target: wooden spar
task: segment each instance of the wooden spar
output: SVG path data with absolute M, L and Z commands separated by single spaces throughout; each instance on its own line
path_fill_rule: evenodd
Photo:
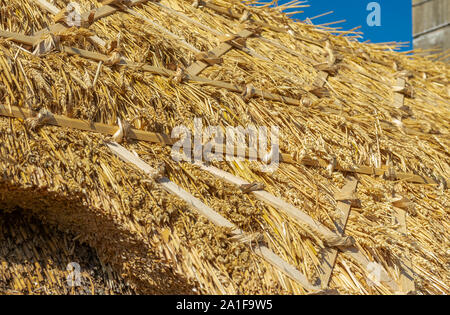
M 233 92 L 242 93 L 244 89 L 241 87 L 230 83 L 219 81 L 211 80 L 205 77 L 195 76 L 187 74 L 185 80 L 194 83 L 202 84 L 219 88 L 223 88 Z M 171 77 L 175 75 L 175 72 L 164 68 L 134 63 L 122 58 L 119 65 L 130 67 L 134 67 L 138 69 L 167 77 Z M 76 55 L 96 61 L 106 62 L 110 57 L 99 53 L 77 48 L 62 46 L 61 51 L 72 55 Z M 260 90 L 255 90 L 255 96 L 290 105 L 300 106 L 300 102 L 299 100 Z M 8 38 L 20 43 L 30 43 L 33 37 L 31 37 L 9 32 L 1 31 L 0 36 Z
M 336 170 L 344 172 L 364 174 L 366 175 L 383 176 L 386 172 L 388 168 L 378 168 L 366 166 L 362 166 L 344 167 L 338 164 L 336 167 Z M 429 177 L 413 174 L 412 173 L 396 172 L 395 175 L 395 180 L 402 180 L 413 183 L 420 184 L 425 184 L 440 185 L 437 181 Z M 296 164 L 296 163 L 305 165 L 309 166 L 326 168 L 329 163 L 324 160 L 320 159 L 313 159 L 309 157 L 305 157 L 300 161 L 296 161 L 290 157 L 285 156 L 287 161 L 293 161 L 290 163 Z M 450 183 L 450 182 L 447 178 L 446 183 Z M 283 154 L 282 158 L 285 157 Z
M 155 134 L 157 137 L 145 135 L 146 131 L 134 130 L 129 137 L 139 140 L 167 145 L 171 145 L 175 142 L 168 135 L 162 134 Z M 281 154 L 279 162 L 291 164 L 299 164 L 307 166 L 327 168 L 328 164 L 326 161 L 319 159 L 317 160 L 306 157 L 299 161 L 294 160 L 289 154 Z M 368 175 L 382 176 L 386 171 L 386 169 L 369 167 L 367 166 L 357 166 L 349 168 L 345 168 L 338 165 L 336 169 L 343 172 L 356 173 Z M 56 124 L 59 126 L 79 129 L 87 131 L 98 132 L 109 134 L 113 134 L 116 130 L 113 125 L 108 131 L 102 132 L 103 128 L 94 128 L 91 126 L 97 126 L 98 123 L 91 123 L 80 120 L 76 120 L 80 122 L 76 124 L 66 123 Z M 421 176 L 416 174 L 396 172 L 395 176 L 397 180 L 402 180 L 418 184 L 428 184 L 439 185 L 436 181 L 431 178 Z M 4 105 L 0 105 L 0 115 L 9 117 L 22 118 L 22 119 L 32 117 L 36 114 L 27 109 L 11 106 L 12 111 L 9 111 L 9 107 L 5 107 Z M 149 66 L 145 66 L 148 67 L 147 71 L 153 71 L 164 76 L 164 72 L 159 68 Z M 68 121 L 71 118 L 60 116 L 60 122 Z M 244 158 L 249 158 L 249 153 L 247 148 Z M 224 146 L 222 152 L 226 152 L 226 151 Z M 78 126 L 84 128 L 71 127 L 73 126 Z M 137 136 L 133 137 L 133 132 Z M 98 61 L 102 61 L 101 57 Z M 236 152 L 237 148 L 233 150 Z M 450 183 L 448 179 L 446 182 Z M 114 129 L 114 132 L 110 131 Z
M 31 46 L 35 43 L 36 37 L 32 36 L 29 36 L 17 33 L 6 31 L 0 30 L 0 37 L 7 38 L 12 40 L 17 43 Z
M 322 250 L 323 255 L 323 259 L 319 268 L 319 277 L 321 281 L 321 287 L 324 288 L 328 287 L 337 257 L 338 253 L 338 250 L 334 248 L 326 248 Z M 335 222 L 336 227 L 337 231 L 340 235 L 344 235 L 346 225 L 350 214 L 351 204 L 351 200 L 338 201 L 337 205 L 336 210 L 340 216 L 341 220 Z M 344 194 L 351 194 L 355 192 L 357 187 L 358 182 L 356 179 L 348 180 L 340 192 Z
M 199 74 L 210 65 L 202 61 L 196 61 L 196 62 L 190 65 L 185 71 L 191 75 L 195 76 Z M 235 47 L 230 43 L 224 42 L 209 52 L 217 58 L 221 57 L 229 51 Z M 247 38 L 253 35 L 253 33 L 249 31 L 245 30 L 238 32 L 237 35 L 243 38 Z
M 212 86 L 223 88 L 236 92 L 242 93 L 243 89 L 238 87 L 221 82 L 209 80 L 194 76 L 204 70 L 203 65 L 195 65 L 188 71 L 193 81 L 204 82 Z M 179 41 L 183 46 L 196 53 L 200 53 L 200 51 L 194 47 L 170 32 L 144 16 L 128 8 L 127 12 L 151 24 L 167 35 Z M 260 90 L 256 90 L 254 95 L 264 98 L 296 106 L 300 105 L 300 101 L 291 98 L 278 95 Z M 95 14 L 94 21 L 105 16 L 112 14 L 117 11 L 112 11 L 111 7 L 107 5 L 95 10 Z M 88 58 L 95 55 L 86 53 L 81 49 L 69 49 L 65 47 L 66 52 L 73 54 L 82 53 L 81 56 Z M 64 30 L 68 28 L 62 23 L 57 23 L 50 27 L 47 32 L 56 32 Z M 243 51 L 262 60 L 269 61 L 271 60 L 254 52 L 247 48 L 243 47 Z M 90 37 L 91 40 L 98 45 L 103 47 L 107 44 L 102 39 L 95 35 Z M 300 79 L 288 71 L 276 65 L 274 66 L 281 71 L 298 80 Z M 252 33 L 248 31 L 244 30 L 239 33 L 242 37 L 249 37 Z M 147 0 L 141 0 L 139 1 L 132 1 L 130 6 L 149 1 Z M 36 39 L 46 33 L 44 30 L 35 34 Z M 81 18 L 87 18 L 88 12 Z M 47 2 L 44 0 L 39 0 L 43 3 Z M 107 59 L 102 58 L 104 63 Z M 123 65 L 128 65 L 128 63 L 123 63 Z M 224 52 L 225 54 L 229 49 Z M 93 60 L 99 60 L 98 58 Z
M 38 32 L 33 35 L 38 38 L 39 38 L 48 33 L 57 33 L 66 30 L 68 27 L 63 23 L 59 22 Z M 94 21 L 111 14 L 115 13 L 118 9 L 114 7 L 106 5 L 94 10 Z M 54 15 L 60 12 L 59 11 L 58 8 L 48 2 L 44 0 L 34 0 L 43 8 Z M 107 44 L 105 41 L 96 35 L 89 37 L 90 41 L 98 46 L 103 47 Z M 81 15 L 81 20 L 85 20 L 88 19 L 91 12 L 88 12 Z M 135 5 L 144 1 L 132 1 L 131 5 Z
M 407 294 L 415 291 L 414 274 L 412 263 L 409 256 L 409 251 L 410 250 L 406 249 L 406 253 L 407 259 L 400 261 L 400 267 L 399 265 L 400 273 L 400 288 L 403 294 Z M 407 234 L 406 211 L 397 207 L 393 206 L 393 216 L 395 220 L 399 225 L 398 231 L 405 235 Z M 399 109 L 403 109 L 404 107 L 405 96 L 403 93 L 395 92 L 393 106 Z M 396 87 L 402 89 L 406 88 L 406 80 L 403 78 L 398 78 L 396 82 Z
M 328 229 L 328 228 L 305 213 L 279 198 L 265 191 L 254 191 L 250 193 L 258 199 L 267 203 L 277 209 L 285 213 L 289 216 L 294 219 L 314 238 L 319 239 L 329 246 L 346 246 L 342 244 L 347 243 L 347 247 L 351 245 L 351 242 L 343 236 L 337 234 Z M 208 166 L 203 163 L 196 163 L 199 167 L 215 176 L 235 185 L 239 186 L 250 183 L 236 176 L 212 166 Z M 341 244 L 339 245 L 333 245 L 335 244 Z
M 187 75 L 187 79 L 191 81 L 196 82 L 207 85 L 226 89 L 233 92 L 242 93 L 244 89 L 241 87 L 234 84 L 218 81 L 211 80 L 203 77 Z M 255 89 L 255 96 L 261 97 L 261 98 L 279 102 L 289 105 L 300 106 L 300 102 L 299 100 L 264 91 L 263 90 Z
M 307 57 L 275 40 L 266 38 L 262 36 L 257 37 L 262 41 L 267 43 L 292 55 L 299 57 L 308 62 L 312 65 L 315 64 L 315 61 Z M 227 9 L 216 5 L 209 2 L 202 4 L 206 7 L 218 13 L 226 15 L 235 19 L 240 19 L 239 14 L 235 13 L 231 9 Z M 269 29 L 276 32 L 289 34 L 288 30 L 284 28 L 277 27 L 261 21 L 251 20 L 253 24 Z M 323 44 L 317 41 L 291 34 L 292 37 L 300 41 L 304 41 L 315 45 L 319 47 L 324 48 Z M 278 70 L 282 70 L 281 68 Z
M 410 257 L 408 257 L 404 260 L 400 261 L 400 283 L 401 293 L 408 294 L 415 291 L 414 274 L 412 262 Z M 393 215 L 395 219 L 399 225 L 398 231 L 406 236 L 407 232 L 406 215 L 406 211 L 397 207 L 393 207 L 394 211 Z M 409 252 L 410 250 L 406 249 L 406 257 L 409 256 Z
M 108 125 L 100 123 L 93 123 L 81 120 L 69 118 L 65 116 L 57 115 L 53 115 L 53 118 L 46 122 L 51 125 L 76 129 L 80 130 L 100 133 L 108 135 L 113 135 L 118 130 L 117 126 Z M 175 142 L 167 135 L 149 132 L 134 129 L 130 129 L 128 137 L 133 139 L 155 143 L 159 143 L 168 145 L 172 145 Z M 0 104 L 0 115 L 10 117 L 19 118 L 24 120 L 28 118 L 35 117 L 36 113 L 28 109 L 18 107 L 14 106 L 8 107 L 4 105 Z
M 108 5 L 104 5 L 94 10 L 95 11 L 94 22 L 102 18 L 113 14 L 120 10 L 118 7 Z M 34 36 L 38 38 L 45 34 L 50 33 L 57 33 L 65 30 L 66 26 L 62 23 L 57 23 L 35 33 Z M 131 7 L 148 1 L 150 0 L 131 0 L 129 6 Z M 90 12 L 82 14 L 81 20 L 87 20 L 89 16 Z
M 192 208 L 202 215 L 206 217 L 217 226 L 224 227 L 231 229 L 232 233 L 237 236 L 243 236 L 245 233 L 229 221 L 186 191 L 167 178 L 163 178 L 156 181 L 161 185 L 163 189 L 183 200 Z M 256 244 L 257 245 L 251 244 L 252 247 L 255 253 L 277 268 L 289 277 L 303 286 L 306 290 L 313 291 L 318 291 L 321 289 L 317 286 L 313 286 L 304 275 L 277 255 L 264 245 Z M 142 171 L 147 174 L 154 173 L 154 170 L 146 163 L 137 156 L 116 143 L 105 143 L 111 151 L 125 162 L 133 164 Z
M 35 0 L 39 6 L 49 12 L 54 15 L 58 14 L 61 11 L 57 7 L 50 3 L 44 0 Z
M 154 5 L 166 11 L 171 16 L 175 16 L 206 31 L 211 33 L 219 37 L 226 35 L 191 18 L 185 14 L 175 10 L 160 3 L 156 2 L 149 2 L 148 4 Z M 257 53 L 253 50 L 244 46 L 240 47 L 233 47 L 239 49 L 248 54 L 262 60 L 270 62 L 270 59 Z M 245 37 L 244 35 L 240 37 Z
M 295 219 L 298 223 L 301 216 L 301 223 L 303 226 L 307 225 L 314 234 L 309 233 L 315 238 L 320 238 L 326 242 L 326 238 L 339 236 L 343 237 L 343 230 L 337 229 L 341 235 L 338 235 L 310 217 L 286 202 L 272 195 L 265 191 L 254 191 L 250 193 L 260 200 L 268 203 L 277 209 L 285 212 L 291 217 Z M 202 169 L 232 184 L 237 185 L 249 184 L 248 182 L 227 172 L 221 170 L 211 166 L 208 166 L 202 163 L 196 164 Z M 347 247 L 339 247 L 339 249 L 351 257 L 356 261 L 369 273 L 372 271 L 370 265 L 375 263 L 370 261 L 367 257 L 361 253 L 357 247 L 353 246 Z M 380 280 L 386 283 L 394 292 L 398 292 L 398 286 L 390 277 L 381 265 L 379 265 L 380 270 L 383 274 L 383 279 Z M 357 181 L 355 180 L 349 183 L 345 189 L 347 190 L 357 186 Z M 331 265 L 331 257 L 329 257 L 327 263 Z M 348 218 L 348 213 L 344 225 L 344 227 Z M 326 288 L 325 287 L 322 282 L 322 289 Z M 329 272 L 331 276 L 332 266 Z
M 328 73 L 323 71 L 319 71 L 319 73 L 316 78 L 313 84 L 314 86 L 319 87 L 324 87 L 326 83 L 329 76 L 329 74 Z
M 195 76 L 187 74 L 185 80 L 219 88 L 223 88 L 232 92 L 243 93 L 243 88 L 234 84 L 228 83 L 227 82 L 211 80 L 205 77 Z M 122 58 L 120 65 L 131 67 L 135 67 L 138 69 L 167 77 L 171 77 L 175 75 L 175 72 L 164 68 L 138 64 L 130 62 Z M 262 98 L 287 104 L 299 106 L 301 101 L 295 99 L 271 93 L 261 90 L 255 90 L 255 95 Z M 107 61 L 109 57 L 105 55 L 88 51 L 81 49 L 66 47 L 65 46 L 63 51 L 73 55 L 77 55 L 97 61 Z
M 395 92 L 394 95 L 394 101 L 393 105 L 394 107 L 399 109 L 403 107 L 404 103 L 405 96 L 401 93 Z M 406 80 L 402 78 L 398 78 L 395 85 L 401 88 L 405 88 L 406 84 Z
M 155 22 L 149 19 L 143 15 L 131 9 L 127 8 L 126 7 L 125 11 L 134 16 L 150 24 L 163 34 L 173 39 L 178 41 L 183 46 L 196 53 L 200 52 L 200 51 L 185 41 L 169 31 Z M 95 11 L 94 21 L 114 13 L 120 9 L 108 5 L 104 5 L 106 6 L 101 7 Z M 42 7 L 48 11 L 53 14 L 57 14 L 59 11 L 56 7 L 44 0 L 36 0 Z M 58 23 L 49 28 L 49 32 L 55 33 L 64 30 L 68 28 L 62 23 Z M 102 39 L 95 35 L 90 37 L 90 40 L 100 46 L 104 47 L 107 44 Z M 147 1 L 133 1 L 130 6 L 145 2 Z M 90 12 L 86 13 L 88 14 L 83 14 L 82 18 L 87 18 L 87 16 Z M 42 35 L 40 31 L 36 35 Z

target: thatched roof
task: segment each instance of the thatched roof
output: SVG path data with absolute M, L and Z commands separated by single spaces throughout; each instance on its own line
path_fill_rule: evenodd
M 23 209 L 43 222 L 78 236 L 96 250 L 102 262 L 110 265 L 140 293 L 283 293 L 306 294 L 331 289 L 340 293 L 385 294 L 400 292 L 449 293 L 448 250 L 449 194 L 447 188 L 450 171 L 449 139 L 450 113 L 450 65 L 415 55 L 394 52 L 392 45 L 361 44 L 352 38 L 358 34 L 294 22 L 275 8 L 242 5 L 239 1 L 213 0 L 192 5 L 191 0 L 105 2 L 78 0 L 83 13 L 82 27 L 67 28 L 65 8 L 70 0 L 0 0 L 0 211 Z M 282 161 L 274 173 L 261 172 L 261 161 L 224 161 L 202 166 L 175 162 L 171 156 L 171 129 L 182 124 L 192 129 L 196 117 L 201 118 L 204 126 L 279 126 Z M 122 161 L 108 142 L 117 130 L 117 119 L 130 122 L 132 130 L 120 145 L 143 159 L 127 156 L 134 164 Z M 236 182 L 262 183 L 266 192 L 246 192 Z M 141 169 L 161 170 L 150 177 Z
M 38 219 L 28 214 L 26 210 L 19 210 L 9 213 L 2 212 L 0 219 L 0 255 L 1 259 L 0 272 L 0 294 L 78 294 L 82 295 L 91 294 L 133 294 L 134 292 L 112 268 L 109 264 L 102 264 L 93 248 L 79 242 L 76 235 L 59 231 L 54 227 L 43 223 Z M 80 279 L 85 286 L 68 286 L 67 277 L 70 272 L 75 272 L 80 271 Z M 82 262 L 82 267 L 76 262 Z M 77 281 L 76 277 L 73 281 Z

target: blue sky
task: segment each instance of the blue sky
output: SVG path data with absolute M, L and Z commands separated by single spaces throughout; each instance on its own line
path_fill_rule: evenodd
M 351 29 L 357 26 L 363 26 L 358 30 L 364 33 L 362 41 L 370 40 L 372 42 L 389 42 L 393 41 L 402 42 L 410 42 L 409 46 L 402 49 L 403 51 L 412 49 L 412 9 L 411 0 L 308 0 L 309 8 L 302 9 L 305 13 L 292 16 L 303 21 L 308 17 L 313 17 L 329 11 L 334 11 L 334 13 L 313 20 L 313 24 L 319 24 L 337 21 L 345 19 L 347 22 L 334 25 L 341 27 L 345 30 Z M 367 22 L 367 17 L 372 11 L 367 11 L 367 7 L 370 2 L 375 2 L 380 5 L 381 19 L 381 26 L 374 26 L 370 27 Z M 278 0 L 280 5 L 291 0 Z

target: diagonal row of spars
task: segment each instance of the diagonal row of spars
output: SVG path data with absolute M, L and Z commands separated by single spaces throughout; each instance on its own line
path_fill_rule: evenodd
M 110 56 L 82 49 L 59 45 L 59 50 L 70 55 L 76 55 L 99 62 L 95 82 L 102 64 L 116 64 L 127 67 L 174 79 L 180 82 L 188 82 L 220 88 L 242 94 L 243 98 L 248 101 L 252 97 L 260 97 L 290 105 L 298 105 L 308 103 L 317 97 L 326 97 L 330 95 L 326 86 L 328 77 L 337 73 L 340 65 L 340 57 L 339 52 L 346 50 L 338 47 L 331 47 L 330 41 L 317 41 L 303 37 L 286 28 L 276 27 L 261 21 L 252 20 L 249 15 L 244 12 L 243 16 L 247 19 L 247 26 L 237 34 L 233 35 L 221 33 L 189 17 L 185 14 L 156 2 L 145 0 L 130 0 L 125 8 L 122 4 L 114 7 L 114 3 L 124 2 L 107 0 L 111 5 L 105 5 L 82 15 L 81 24 L 87 27 L 95 21 L 108 16 L 120 10 L 128 12 L 148 23 L 164 34 L 169 36 L 182 46 L 190 50 L 196 54 L 197 60 L 184 70 L 173 71 L 168 69 L 130 61 L 122 57 L 113 48 Z M 245 40 L 250 37 L 254 37 L 303 60 L 314 66 L 318 72 L 312 88 L 308 91 L 304 91 L 304 97 L 300 100 L 282 96 L 253 88 L 251 85 L 241 86 L 221 81 L 212 80 L 198 75 L 210 65 L 222 62 L 221 57 L 232 49 L 238 49 L 256 58 L 267 61 L 271 60 L 246 47 Z M 169 16 L 181 19 L 224 39 L 222 44 L 208 52 L 201 52 L 181 38 L 158 24 L 132 9 L 132 7 L 145 2 L 167 12 Z M 43 39 L 43 37 L 63 31 L 68 28 L 64 21 L 65 9 L 61 10 L 45 0 L 33 0 L 46 10 L 53 14 L 59 22 L 48 27 L 30 36 L 0 30 L 0 37 L 5 37 L 27 46 L 35 46 L 38 51 L 41 45 L 43 52 L 52 46 L 52 38 Z M 261 27 L 274 31 L 288 34 L 295 40 L 303 41 L 320 47 L 324 50 L 327 57 L 325 61 L 319 64 L 298 52 L 281 44 L 276 40 L 264 38 L 261 34 Z M 376 168 L 364 166 L 344 167 L 338 163 L 335 168 L 339 171 L 371 175 L 382 176 L 387 172 L 387 168 Z M 408 173 L 396 172 L 395 179 L 416 183 L 438 185 L 443 184 L 431 178 Z M 291 163 L 298 163 L 310 166 L 327 167 L 331 163 L 320 159 L 305 158 L 301 161 L 294 161 L 289 154 L 282 154 L 280 162 Z M 235 19 L 239 19 L 240 15 L 230 9 L 226 9 L 207 2 L 198 4 Z M 88 38 L 91 42 L 105 50 L 106 42 L 95 35 Z M 154 135 L 139 131 L 138 138 L 153 139 Z M 295 78 L 295 75 L 273 63 L 274 67 Z M 408 95 L 408 89 L 397 90 L 399 95 Z M 103 128 L 98 132 L 109 133 L 104 131 L 111 128 Z M 62 117 L 63 125 L 67 125 L 67 120 Z M 83 121 L 74 124 L 86 126 Z M 169 144 L 165 140 L 157 143 Z M 10 110 L 7 116 L 14 116 Z M 88 131 L 93 128 L 81 128 Z
M 325 63 L 316 65 L 314 61 L 274 40 L 265 38 L 261 34 L 261 26 L 273 28 L 260 22 L 255 26 L 250 19 L 241 31 L 236 34 L 224 34 L 198 22 L 184 14 L 167 7 L 159 3 L 143 0 L 131 0 L 126 2 L 127 6 L 120 4 L 124 1 L 108 1 L 104 2 L 109 4 L 81 15 L 81 25 L 87 26 L 97 20 L 110 15 L 118 11 L 124 11 L 142 20 L 173 41 L 192 52 L 196 57 L 196 61 L 185 70 L 180 69 L 176 72 L 164 68 L 143 66 L 141 70 L 164 76 L 173 77 L 180 81 L 190 81 L 225 89 L 234 92 L 241 93 L 247 101 L 252 97 L 260 97 L 290 105 L 301 105 L 303 101 L 309 102 L 311 98 L 328 96 L 329 92 L 323 87 L 324 83 L 323 78 L 327 77 L 321 69 L 333 71 L 336 59 L 330 49 L 331 54 Z M 249 85 L 245 86 L 240 86 L 221 81 L 210 80 L 204 77 L 197 76 L 210 65 L 222 62 L 221 57 L 233 48 L 241 51 L 253 57 L 266 62 L 272 62 L 272 60 L 259 54 L 245 45 L 246 38 L 257 37 L 261 40 L 293 55 L 299 57 L 319 69 L 318 79 L 308 91 L 301 92 L 306 96 L 301 100 L 292 98 L 256 89 Z M 44 35 L 56 34 L 68 28 L 63 18 L 67 15 L 66 9 L 60 10 L 53 5 L 44 0 L 36 0 L 41 6 L 54 15 L 59 22 L 40 31 L 29 37 L 11 33 L 3 32 L 2 36 L 9 37 L 27 45 L 35 46 L 38 53 L 41 46 L 42 53 L 48 52 L 49 48 L 58 48 L 69 53 L 78 54 L 84 57 L 110 64 L 119 64 L 123 66 L 136 67 L 138 65 L 114 53 L 108 56 L 90 52 L 80 49 L 74 50 L 67 47 L 48 44 L 49 39 L 43 40 Z M 167 12 L 169 16 L 181 19 L 217 36 L 222 42 L 218 47 L 208 52 L 202 52 L 187 42 L 179 36 L 174 34 L 159 24 L 134 10 L 132 7 L 145 2 Z M 298 82 L 303 82 L 296 75 L 274 63 L 275 68 Z M 88 38 L 96 46 L 105 47 L 106 42 L 95 35 Z M 206 2 L 205 6 L 221 11 L 218 7 Z M 288 32 L 282 28 L 274 28 L 279 31 Z M 319 46 L 326 46 L 320 42 L 314 42 Z
M 94 60 L 109 66 L 118 65 L 137 68 L 140 70 L 171 78 L 178 82 L 192 81 L 240 93 L 246 102 L 253 97 L 259 97 L 292 105 L 299 105 L 308 98 L 298 100 L 256 89 L 251 84 L 243 87 L 220 81 L 215 81 L 198 75 L 209 66 L 222 63 L 222 56 L 233 49 L 238 49 L 256 58 L 266 61 L 271 60 L 260 55 L 245 45 L 246 38 L 257 37 L 261 40 L 293 55 L 301 57 L 305 60 L 304 56 L 274 40 L 265 38 L 261 34 L 261 26 L 274 31 L 288 33 L 288 29 L 275 27 L 260 21 L 252 21 L 248 11 L 241 16 L 233 12 L 210 3 L 195 2 L 195 6 L 203 6 L 242 22 L 247 21 L 246 26 L 236 34 L 223 34 L 196 21 L 182 13 L 155 2 L 143 0 L 105 0 L 103 6 L 82 15 L 81 20 L 83 26 L 88 26 L 97 20 L 121 10 L 133 15 L 151 25 L 157 30 L 196 54 L 196 61 L 184 70 L 180 68 L 176 71 L 148 65 L 137 64 L 122 57 L 117 50 L 111 49 L 111 54 L 107 55 L 76 48 L 64 46 L 54 41 L 53 35 L 68 28 L 64 21 L 67 12 L 60 10 L 45 0 L 34 0 L 42 7 L 56 16 L 57 23 L 31 36 L 13 33 L 6 31 L 0 31 L 0 36 L 10 38 L 16 42 L 35 47 L 35 53 L 46 53 L 52 49 Z M 318 239 L 326 245 L 321 269 L 320 283 L 313 284 L 300 272 L 259 242 L 249 242 L 255 252 L 288 276 L 299 283 L 308 291 L 315 292 L 327 287 L 339 249 L 347 253 L 369 273 L 372 262 L 344 234 L 345 225 L 351 207 L 345 203 L 337 205 L 345 212 L 345 220 L 338 225 L 338 231 L 332 231 L 300 210 L 265 191 L 251 191 L 254 196 L 291 217 L 312 234 L 311 237 Z M 133 9 L 133 7 L 144 3 L 157 6 L 171 15 L 193 24 L 223 39 L 221 44 L 211 51 L 201 52 L 183 39 Z M 164 189 L 184 200 L 199 212 L 217 225 L 230 228 L 238 239 L 245 239 L 245 232 L 238 229 L 230 222 L 169 180 L 165 178 L 157 180 Z M 318 72 L 313 88 L 304 92 L 311 97 L 320 97 L 329 96 L 325 86 L 329 75 L 336 73 L 338 59 L 329 42 L 324 43 L 314 43 L 326 49 L 327 59 L 324 63 L 315 66 Z M 134 165 L 148 174 L 153 171 L 144 162 L 121 146 L 113 143 L 107 146 L 123 160 Z M 201 168 L 222 179 L 239 186 L 249 184 L 241 179 L 218 169 L 201 164 Z M 386 275 L 384 280 L 392 291 L 396 292 L 402 289 L 382 270 Z M 105 47 L 106 43 L 95 34 L 88 39 L 96 45 Z M 350 180 L 343 190 L 356 190 L 356 180 Z M 279 70 L 292 77 L 295 75 L 275 64 Z

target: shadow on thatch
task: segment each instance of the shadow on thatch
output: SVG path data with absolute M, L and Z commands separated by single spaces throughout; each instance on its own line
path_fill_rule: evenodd
M 6 211 L 0 215 L 0 294 L 73 294 L 81 295 L 98 294 L 104 295 L 115 294 L 131 294 L 135 292 L 110 265 L 101 263 L 94 249 L 86 244 L 81 244 L 73 234 L 62 232 L 53 227 L 46 225 L 22 209 L 18 209 L 10 213 Z M 68 269 L 69 265 L 79 267 L 78 278 L 72 277 L 75 273 Z M 72 279 L 80 281 L 74 285 L 70 282 Z
M 0 188 L 0 210 L 10 221 L 16 210 L 21 217 L 32 216 L 35 223 L 41 221 L 47 230 L 49 226 L 55 226 L 61 231 L 76 235 L 78 243 L 85 243 L 92 247 L 89 252 L 79 256 L 79 258 L 87 257 L 94 252 L 99 256 L 88 258 L 94 261 L 99 260 L 103 266 L 109 265 L 113 268 L 110 272 L 116 272 L 123 281 L 127 281 L 134 288 L 136 293 L 147 294 L 192 294 L 192 287 L 184 277 L 175 273 L 169 263 L 153 252 L 151 246 L 119 225 L 111 216 L 107 217 L 96 211 L 82 205 L 80 195 L 69 199 L 62 199 L 55 193 L 42 190 L 25 189 L 2 184 Z M 27 227 L 19 227 L 17 231 L 11 232 L 9 242 L 17 242 L 11 246 L 16 249 L 12 256 L 0 251 L 0 261 L 8 257 L 7 268 L 16 264 L 42 262 L 46 253 L 41 252 L 35 253 L 29 250 L 22 251 L 18 245 L 25 238 L 24 234 Z M 59 257 L 60 261 L 52 261 L 62 273 L 67 266 L 66 258 L 73 257 L 65 253 L 67 257 Z M 30 228 L 33 233 L 38 234 L 40 229 Z M 80 262 L 80 265 L 92 265 L 92 262 Z M 48 266 L 44 261 L 42 266 L 45 270 Z M 66 244 L 57 244 L 63 246 L 69 246 Z M 58 293 L 67 293 L 62 290 Z M 10 291 L 14 293 L 13 286 Z M 73 238 L 69 241 L 73 244 Z M 71 250 L 68 248 L 61 251 Z

